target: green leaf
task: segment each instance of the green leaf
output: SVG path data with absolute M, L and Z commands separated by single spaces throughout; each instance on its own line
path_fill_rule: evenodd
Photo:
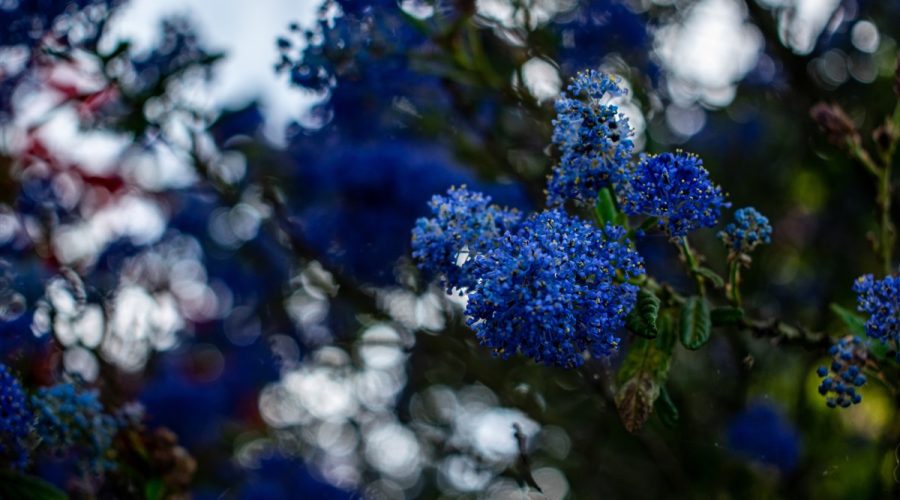
M 676 427 L 678 423 L 680 415 L 678 410 L 671 398 L 665 386 L 664 385 L 660 387 L 660 394 L 655 405 L 655 410 L 663 424 L 669 427 Z
M 741 324 L 744 317 L 744 312 L 742 308 L 734 307 L 719 307 L 712 310 L 710 314 L 712 324 L 715 326 L 733 326 Z
M 626 325 L 628 330 L 639 336 L 646 338 L 654 338 L 658 335 L 657 320 L 660 305 L 660 299 L 656 297 L 653 293 L 647 290 L 641 289 L 638 293 L 636 305 L 626 318 Z
M 618 210 L 616 208 L 613 194 L 609 188 L 604 188 L 599 191 L 595 207 L 595 214 L 598 220 L 602 224 L 620 224 L 620 218 Z
M 674 339 L 671 324 L 667 316 L 660 316 L 659 321 L 659 335 L 654 339 L 646 339 L 638 336 L 630 347 L 618 373 L 619 388 L 615 396 L 616 407 L 625 428 L 630 432 L 637 432 L 649 418 L 652 413 L 655 403 L 668 376 Z
M 39 478 L 10 471 L 0 471 L 0 498 L 8 499 L 27 500 L 65 500 L 69 497 L 61 490 Z
M 693 350 L 699 349 L 709 340 L 711 332 L 711 319 L 708 305 L 705 298 L 693 296 L 686 300 L 681 310 L 680 335 L 682 344 L 687 348 Z
M 835 315 L 845 324 L 851 334 L 855 335 L 864 336 L 865 334 L 865 326 L 866 320 L 858 314 L 835 303 L 830 304 L 830 308 Z
M 723 288 L 725 285 L 725 281 L 721 276 L 711 269 L 706 267 L 699 267 L 696 272 L 711 282 L 715 288 Z

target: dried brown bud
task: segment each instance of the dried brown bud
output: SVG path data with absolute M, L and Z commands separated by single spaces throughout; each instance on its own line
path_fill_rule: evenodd
M 155 470 L 161 473 L 167 491 L 173 496 L 169 498 L 182 498 L 178 495 L 186 493 L 189 489 L 192 480 L 197 468 L 196 460 L 192 457 L 186 449 L 178 445 L 178 436 L 170 430 L 165 428 L 158 428 L 147 439 L 146 443 L 148 454 Z
M 874 142 L 880 153 L 884 153 L 888 151 L 896 137 L 897 132 L 891 120 L 887 120 L 884 124 L 874 130 L 872 136 Z
M 810 109 L 810 115 L 812 119 L 825 134 L 829 141 L 836 146 L 841 147 L 847 147 L 848 143 L 856 144 L 860 144 L 860 138 L 855 126 L 850 118 L 839 105 L 819 102 Z
M 163 478 L 164 482 L 169 490 L 180 491 L 187 490 L 190 486 L 192 480 L 197 468 L 196 460 L 183 447 L 177 446 L 172 449 L 172 454 L 174 458 L 173 466 L 164 474 Z

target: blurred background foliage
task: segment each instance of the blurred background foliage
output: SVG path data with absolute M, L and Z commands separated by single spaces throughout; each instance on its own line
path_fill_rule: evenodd
M 120 466 L 101 476 L 81 475 L 68 457 L 36 457 L 26 470 L 77 497 L 216 498 L 895 498 L 900 494 L 896 381 L 868 383 L 864 403 L 844 411 L 829 410 L 817 391 L 816 367 L 828 361 L 825 348 L 734 331 L 714 336 L 704 351 L 675 350 L 664 403 L 643 429 L 633 434 L 623 428 L 612 399 L 617 360 L 570 371 L 491 357 L 464 325 L 460 298 L 447 296 L 420 277 L 409 261 L 409 231 L 432 195 L 462 183 L 525 211 L 542 207 L 545 181 L 556 152 L 549 148 L 554 96 L 576 71 L 591 67 L 622 76 L 630 92 L 616 102 L 635 127 L 637 148 L 648 153 L 680 149 L 697 153 L 735 206 L 754 205 L 774 222 L 773 244 L 756 254 L 753 269 L 744 276 L 744 303 L 760 317 L 778 318 L 836 338 L 850 333 L 829 306 L 853 308 L 852 281 L 881 267 L 866 235 L 875 227 L 875 190 L 865 171 L 817 132 L 808 110 L 818 101 L 841 103 L 872 148 L 870 134 L 893 110 L 900 3 L 874 0 L 325 0 L 264 29 L 272 44 L 254 57 L 271 61 L 273 75 L 307 104 L 251 101 L 225 108 L 208 98 L 230 54 L 210 48 L 192 27 L 191 12 L 163 20 L 151 45 L 133 43 L 120 26 L 131 4 L 119 0 L 53 1 L 12 0 L 0 6 L 0 223 L 0 314 L 0 355 L 29 389 L 77 378 L 96 388 L 109 411 L 138 406 L 141 417 L 122 430 L 109 454 Z M 651 275 L 688 288 L 675 252 L 660 235 L 640 243 Z M 712 229 L 692 239 L 712 265 L 725 259 Z M 283 106 L 297 106 L 295 121 L 273 134 L 270 115 Z

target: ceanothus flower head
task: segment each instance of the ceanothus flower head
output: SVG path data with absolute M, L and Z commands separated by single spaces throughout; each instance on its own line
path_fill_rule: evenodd
M 41 445 L 62 456 L 75 456 L 85 461 L 91 470 L 98 471 L 107 470 L 114 465 L 105 457 L 119 428 L 115 418 L 105 413 L 96 391 L 81 390 L 69 383 L 64 383 L 40 389 L 30 398 L 36 418 L 35 432 L 41 440 Z
M 730 253 L 737 254 L 748 254 L 760 244 L 767 244 L 771 243 L 772 228 L 768 219 L 751 206 L 735 210 L 734 222 L 728 224 L 723 231 L 718 232 L 718 236 L 728 248 Z
M 870 315 L 865 326 L 867 335 L 883 342 L 900 342 L 900 276 L 892 275 L 876 281 L 871 274 L 858 277 L 853 286 L 853 290 L 857 295 L 857 310 Z
M 469 191 L 463 186 L 450 188 L 446 196 L 435 195 L 429 203 L 433 218 L 419 218 L 412 232 L 412 255 L 417 260 L 419 268 L 429 276 L 441 276 L 448 293 L 455 289 L 469 288 L 475 284 L 475 278 L 468 272 L 474 256 L 485 251 L 498 241 L 501 235 L 515 226 L 520 218 L 518 211 L 506 209 L 490 204 L 491 198 L 481 193 Z
M 819 393 L 825 397 L 827 405 L 831 408 L 841 407 L 845 408 L 861 402 L 862 396 L 856 390 L 866 384 L 866 377 L 861 373 L 867 358 L 867 350 L 860 337 L 848 336 L 841 339 L 829 349 L 829 354 L 833 357 L 829 367 L 821 366 L 817 369 L 817 374 L 823 379 L 818 389 Z
M 717 223 L 721 210 L 731 205 L 725 201 L 721 188 L 712 183 L 701 159 L 696 155 L 680 152 L 673 153 L 665 153 L 642 158 L 629 180 L 623 196 L 623 211 L 629 215 L 644 215 L 658 218 L 660 227 L 673 237 L 683 236 L 696 229 L 713 226 Z
M 619 339 L 616 334 L 623 327 L 625 317 L 635 305 L 638 288 L 625 281 L 644 274 L 642 258 L 624 240 L 625 230 L 615 225 L 601 229 L 559 210 L 549 210 L 528 218 L 515 232 L 507 232 L 495 246 L 474 259 L 472 274 L 479 279 L 470 294 L 466 310 L 469 325 L 474 329 L 481 343 L 505 358 L 518 352 L 541 363 L 575 368 L 583 363 L 585 350 L 593 356 L 607 356 L 616 350 Z
M 33 419 L 27 403 L 26 395 L 19 381 L 4 364 L 0 364 L 0 465 L 9 465 L 16 469 L 22 469 L 26 466 L 28 458 L 28 451 L 27 440 L 31 424 Z
M 561 152 L 560 162 L 553 170 L 547 186 L 548 203 L 556 207 L 570 198 L 581 204 L 593 204 L 600 189 L 619 182 L 627 173 L 627 165 L 634 147 L 632 140 L 633 132 L 626 118 L 618 112 L 617 106 L 608 104 L 608 97 L 624 95 L 625 91 L 617 83 L 616 77 L 591 70 L 577 74 L 563 94 L 556 101 L 557 118 L 553 122 L 554 130 L 552 140 Z

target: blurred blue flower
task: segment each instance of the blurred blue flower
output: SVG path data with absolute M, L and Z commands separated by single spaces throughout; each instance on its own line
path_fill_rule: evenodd
M 395 262 L 409 251 L 409 230 L 418 218 L 426 213 L 428 200 L 433 193 L 446 191 L 450 186 L 463 184 L 492 195 L 501 204 L 519 207 L 526 206 L 524 191 L 516 185 L 483 183 L 451 159 L 443 148 L 403 141 L 386 141 L 381 143 L 358 145 L 344 144 L 320 153 L 315 163 L 301 164 L 295 174 L 300 192 L 294 199 L 298 205 L 294 210 L 293 224 L 297 234 L 332 265 L 361 281 L 381 284 L 394 282 L 393 270 Z
M 772 466 L 783 472 L 789 472 L 796 468 L 800 453 L 800 443 L 797 431 L 785 418 L 781 411 L 773 405 L 763 402 L 754 402 L 742 412 L 735 416 L 728 426 L 727 433 L 727 440 L 729 448 L 738 455 L 749 460 Z
M 36 417 L 35 432 L 40 440 L 40 447 L 51 451 L 59 456 L 77 457 L 85 465 L 87 470 L 98 472 L 114 467 L 114 463 L 107 457 L 107 453 L 118 430 L 117 420 L 105 412 L 96 391 L 81 389 L 70 383 L 64 383 L 39 389 L 30 399 Z
M 28 440 L 33 417 L 28 405 L 25 393 L 18 379 L 12 374 L 7 366 L 0 362 L 0 465 L 8 465 L 16 469 L 23 469 L 27 464 L 29 455 Z
M 388 1 L 366 1 L 328 0 L 321 6 L 318 23 L 314 29 L 301 34 L 298 27 L 292 25 L 292 35 L 276 40 L 282 55 L 278 68 L 289 73 L 292 83 L 300 87 L 329 94 L 329 98 L 313 108 L 312 115 L 319 124 L 330 123 L 351 137 L 367 137 L 381 129 L 396 128 L 413 115 L 397 107 L 397 100 L 401 98 L 412 105 L 428 103 L 432 108 L 447 100 L 438 78 L 413 69 L 411 65 L 415 54 L 428 50 L 432 43 L 430 37 L 412 24 L 398 2 Z M 367 120 L 359 120 L 358 116 L 367 116 Z
M 563 70 L 570 74 L 576 69 L 586 67 L 598 67 L 613 53 L 620 53 L 632 64 L 645 66 L 646 71 L 653 73 L 655 69 L 647 56 L 649 44 L 651 40 L 647 20 L 640 14 L 635 12 L 624 0 L 578 0 L 573 8 L 558 15 L 547 27 L 559 36 L 556 58 Z
M 585 350 L 592 356 L 605 357 L 616 351 L 619 339 L 617 334 L 636 301 L 637 287 L 624 281 L 643 274 L 643 259 L 623 240 L 625 232 L 621 227 L 611 226 L 601 229 L 557 209 L 530 217 L 513 233 L 507 233 L 497 245 L 475 259 L 471 273 L 479 278 L 469 297 L 466 314 L 481 343 L 505 358 L 517 353 L 533 358 L 537 362 L 564 367 L 577 367 L 583 363 Z

